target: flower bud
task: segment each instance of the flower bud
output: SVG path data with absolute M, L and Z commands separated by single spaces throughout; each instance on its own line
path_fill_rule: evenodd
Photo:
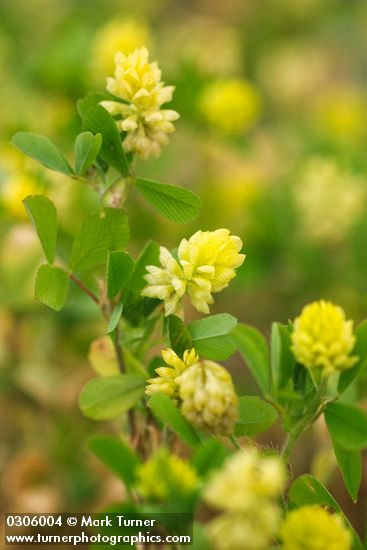
M 176 380 L 179 387 L 178 393 L 181 400 L 181 410 L 186 419 L 198 429 L 204 431 L 217 435 L 229 435 L 233 433 L 233 429 L 238 417 L 238 399 L 234 389 L 232 379 L 227 370 L 215 362 L 207 360 L 203 360 L 194 364 L 183 372 Z
M 294 330 L 291 336 L 292 350 L 297 361 L 309 369 L 319 370 L 322 376 L 327 376 L 335 372 L 351 368 L 359 358 L 351 355 L 356 339 L 353 333 L 353 321 L 347 321 L 343 309 L 329 302 L 322 300 L 310 304 L 304 307 L 300 315 L 294 322 Z

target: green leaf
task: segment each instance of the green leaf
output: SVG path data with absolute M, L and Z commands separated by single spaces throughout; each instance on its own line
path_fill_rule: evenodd
M 106 208 L 100 212 L 92 214 L 83 220 L 76 234 L 72 250 L 70 261 L 70 269 L 76 271 L 87 270 L 99 266 L 104 263 L 107 259 L 108 252 L 123 248 L 127 245 L 129 237 L 129 229 L 127 216 L 121 209 Z
M 325 487 L 310 474 L 306 474 L 297 478 L 292 484 L 289 491 L 289 499 L 297 508 L 306 505 L 310 505 L 317 504 L 328 507 L 335 510 L 335 511 L 342 512 L 341 508 L 337 502 Z
M 200 443 L 200 439 L 197 433 L 194 429 L 183 416 L 181 412 L 174 404 L 168 396 L 161 393 L 157 393 L 152 395 L 149 401 L 149 405 L 155 415 L 173 431 L 179 435 L 181 439 L 191 447 L 197 447 Z
M 255 396 L 241 396 L 239 399 L 239 413 L 240 417 L 235 429 L 235 435 L 240 436 L 252 436 L 264 432 L 276 422 L 278 415 L 276 409 L 271 405 L 260 398 Z
M 132 408 L 143 395 L 146 382 L 143 378 L 134 375 L 126 374 L 101 378 L 96 378 L 89 381 L 83 388 L 79 397 L 79 406 L 83 414 L 88 418 L 95 420 L 109 420 L 118 416 Z
M 138 292 L 144 288 L 147 283 L 143 277 L 147 274 L 146 267 L 148 265 L 159 265 L 159 245 L 153 241 L 149 241 L 137 259 L 135 265 L 134 272 L 129 285 L 130 292 Z
M 229 453 L 228 449 L 224 445 L 214 438 L 209 438 L 198 447 L 195 451 L 191 459 L 192 464 L 195 468 L 200 476 L 205 476 L 210 473 L 214 469 L 221 468 Z
M 116 475 L 129 487 L 135 483 L 135 469 L 140 463 L 139 458 L 127 444 L 121 440 L 108 436 L 95 436 L 88 442 L 88 446 L 97 457 Z
M 57 232 L 57 213 L 54 204 L 46 197 L 42 195 L 34 195 L 32 196 L 27 196 L 23 201 L 24 205 L 37 233 L 47 260 L 50 264 L 54 261 Z
M 353 501 L 356 503 L 361 482 L 362 474 L 362 466 L 361 451 L 350 451 L 343 448 L 333 442 L 334 451 L 340 470 L 341 470 L 346 487 Z
M 337 445 L 347 450 L 353 451 L 357 451 L 367 447 L 367 413 L 360 409 L 350 404 L 339 402 L 335 402 L 327 404 L 325 411 L 325 420 L 332 439 Z
M 149 375 L 147 370 L 143 364 L 129 349 L 126 345 L 123 348 L 123 358 L 125 367 L 127 373 L 132 374 L 138 375 L 146 379 Z M 153 376 L 155 376 L 155 372 L 154 374 Z
M 228 313 L 209 316 L 193 322 L 188 325 L 188 329 L 192 337 L 195 349 L 199 356 L 214 360 L 224 360 L 234 353 L 235 347 L 232 339 L 229 335 L 237 324 L 237 319 Z
M 96 106 L 101 102 L 106 100 L 119 102 L 124 103 L 123 101 L 118 98 L 107 92 L 90 92 L 82 99 L 78 100 L 77 105 L 77 109 L 80 116 L 82 120 L 89 109 Z
M 291 346 L 290 330 L 288 326 L 277 323 L 273 323 L 271 333 L 271 364 L 275 389 L 281 389 L 285 387 L 292 375 L 295 364 L 295 360 L 292 352 L 290 348 Z
M 307 505 L 319 505 L 328 507 L 341 514 L 346 522 L 353 535 L 353 550 L 363 550 L 361 542 L 357 534 L 347 518 L 345 516 L 340 506 L 324 485 L 323 485 L 310 474 L 305 474 L 296 479 L 291 486 L 288 495 L 290 500 L 297 508 Z
M 137 326 L 143 322 L 161 302 L 155 299 L 143 297 L 140 294 L 141 290 L 145 287 L 147 283 L 143 277 L 147 274 L 146 265 L 159 265 L 159 247 L 157 243 L 152 242 L 148 242 L 136 261 L 134 271 L 131 277 L 128 285 L 122 295 L 122 299 L 124 303 L 124 318 L 128 320 L 132 325 Z
M 84 129 L 89 131 L 94 134 L 101 133 L 102 135 L 102 144 L 100 152 L 102 159 L 112 166 L 123 175 L 127 175 L 128 167 L 127 161 L 123 151 L 121 137 L 114 120 L 110 114 L 100 105 L 97 105 L 87 110 L 83 118 L 83 123 Z
M 123 305 L 120 301 L 114 308 L 109 320 L 107 328 L 107 333 L 112 333 L 116 328 L 120 320 L 122 313 L 123 309 Z
M 144 197 L 159 213 L 167 218 L 171 221 L 177 223 L 186 223 L 196 219 L 199 213 L 201 205 L 201 201 L 199 197 L 190 190 L 178 186 L 165 184 L 149 180 L 138 178 L 136 182 L 136 187 L 140 190 Z
M 232 336 L 237 345 L 239 351 L 257 382 L 260 388 L 265 395 L 269 393 L 270 384 L 269 367 L 269 354 L 267 344 L 262 334 L 254 328 L 244 324 L 241 324 L 236 327 L 232 333 Z
M 11 141 L 16 147 L 30 157 L 36 160 L 49 169 L 57 171 L 69 176 L 74 172 L 62 154 L 50 140 L 42 135 L 26 132 L 19 132 L 14 135 Z
M 347 388 L 356 378 L 362 371 L 367 365 L 367 320 L 365 320 L 356 328 L 356 343 L 353 351 L 353 355 L 360 357 L 358 361 L 352 368 L 348 369 L 341 373 L 339 380 L 338 387 L 338 392 L 343 393 Z
M 54 310 L 59 311 L 64 307 L 67 295 L 69 281 L 67 273 L 65 271 L 58 267 L 47 264 L 40 266 L 37 275 L 35 285 L 35 295 L 36 299 Z
M 129 281 L 134 270 L 134 262 L 128 253 L 120 251 L 114 251 L 109 253 L 107 264 L 107 289 L 108 297 L 111 299 L 117 295 L 118 293 L 122 291 Z
M 183 321 L 178 317 L 174 315 L 170 315 L 164 318 L 164 325 L 169 345 L 181 358 L 185 350 L 193 348 L 193 342 L 189 331 L 187 327 Z
M 92 165 L 97 157 L 100 151 L 102 143 L 102 137 L 100 133 L 94 135 L 90 132 L 85 132 L 78 135 L 75 141 L 74 150 L 75 159 L 76 165 L 76 174 L 83 176 Z

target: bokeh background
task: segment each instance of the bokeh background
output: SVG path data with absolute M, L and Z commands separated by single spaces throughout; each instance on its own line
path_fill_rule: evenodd
M 172 107 L 182 115 L 161 157 L 138 165 L 138 172 L 152 179 L 187 186 L 203 197 L 201 217 L 189 226 L 175 226 L 161 218 L 134 196 L 128 207 L 132 229 L 131 253 L 136 254 L 147 239 L 152 237 L 169 248 L 196 230 L 226 227 L 243 238 L 247 258 L 231 287 L 219 295 L 212 312 L 228 311 L 269 334 L 271 322 L 292 319 L 304 304 L 314 299 L 327 298 L 345 307 L 348 317 L 360 322 L 367 314 L 367 4 L 362 0 L 266 0 L 228 0 L 216 3 L 208 0 L 132 0 L 0 0 L 0 332 L 0 468 L 4 473 L 0 490 L 2 511 L 93 511 L 123 495 L 122 488 L 88 452 L 85 441 L 92 432 L 114 430 L 114 426 L 88 422 L 77 409 L 77 397 L 83 383 L 94 374 L 87 359 L 90 343 L 102 334 L 103 324 L 97 310 L 75 288 L 62 314 L 55 314 L 33 299 L 33 282 L 43 255 L 20 200 L 30 193 L 44 192 L 57 204 L 63 247 L 67 250 L 79 221 L 98 203 L 91 189 L 45 169 L 20 154 L 8 143 L 13 133 L 21 129 L 46 134 L 70 156 L 73 140 L 82 127 L 74 104 L 90 90 L 103 90 L 106 76 L 112 74 L 114 51 L 128 52 L 141 45 L 149 46 L 152 60 L 158 59 L 166 82 L 176 86 Z M 304 437 L 294 460 L 295 473 L 310 470 L 327 483 L 360 531 L 365 517 L 366 486 L 362 487 L 360 503 L 354 506 L 345 492 L 322 423 Z M 243 393 L 256 393 L 257 389 L 237 357 L 228 362 Z M 276 444 L 280 435 L 276 429 L 262 437 L 262 442 Z M 366 400 L 364 380 L 352 390 Z

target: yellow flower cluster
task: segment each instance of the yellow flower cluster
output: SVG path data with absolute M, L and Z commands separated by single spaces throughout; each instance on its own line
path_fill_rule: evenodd
M 179 395 L 181 402 L 181 411 L 187 420 L 198 429 L 216 435 L 231 435 L 238 417 L 238 399 L 235 392 L 231 376 L 225 368 L 215 362 L 207 360 L 201 360 L 183 371 L 183 372 L 176 380 L 179 386 Z
M 168 366 L 155 369 L 155 371 L 158 375 L 157 377 L 149 379 L 145 392 L 149 396 L 159 392 L 174 398 L 178 396 L 178 386 L 177 379 L 186 368 L 198 362 L 199 359 L 194 348 L 185 351 L 182 360 L 172 349 L 168 348 L 161 352 L 163 359 Z
M 299 508 L 290 512 L 282 526 L 280 534 L 283 542 L 282 550 L 350 550 L 352 546 L 352 539 L 350 531 L 347 529 L 341 517 L 336 514 L 331 514 L 320 506 L 314 505 Z
M 181 360 L 171 348 L 162 351 L 162 357 L 168 366 L 156 368 L 157 377 L 149 379 L 145 392 L 149 396 L 158 392 L 163 393 L 178 401 L 183 414 L 189 422 L 199 429 L 217 435 L 229 435 L 233 432 L 233 428 L 238 416 L 238 400 L 231 377 L 227 370 L 215 362 L 206 360 L 200 360 L 194 348 L 185 351 Z
M 161 247 L 159 260 L 162 267 L 152 266 L 147 266 L 148 273 L 145 278 L 149 285 L 141 292 L 143 296 L 164 300 L 166 316 L 175 313 L 180 307 L 183 296 L 187 294 L 193 306 L 202 313 L 209 313 L 209 305 L 214 302 L 212 294 L 223 290 L 236 275 L 235 271 L 244 261 L 246 255 L 238 253 L 242 247 L 242 242 L 239 237 L 231 235 L 228 229 L 220 229 L 213 231 L 197 231 L 189 240 L 183 239 L 178 247 L 178 260 L 176 260 L 166 248 Z
M 177 456 L 169 453 L 168 450 L 162 448 L 155 453 L 148 461 L 138 467 L 137 472 L 137 489 L 141 495 L 148 499 L 163 500 L 176 493 L 183 495 L 195 491 L 198 484 L 198 480 L 196 472 L 189 463 Z
M 294 322 L 294 330 L 291 336 L 292 346 L 291 348 L 297 361 L 309 369 L 318 369 L 322 376 L 328 376 L 332 373 L 350 368 L 355 364 L 358 358 L 351 355 L 356 339 L 353 333 L 353 321 L 347 321 L 343 309 L 329 302 L 322 300 L 310 304 L 304 307 L 300 315 Z
M 1 166 L 0 177 L 0 204 L 4 206 L 9 215 L 17 220 L 23 220 L 27 218 L 26 211 L 22 201 L 26 196 L 36 194 L 43 188 L 33 174 L 26 168 L 24 159 L 18 151 L 5 148 L 1 153 L 0 162 Z
M 204 495 L 207 503 L 218 509 L 224 509 L 228 512 L 249 512 L 254 509 L 259 508 L 262 501 L 275 499 L 280 495 L 286 480 L 285 466 L 278 456 L 262 456 L 256 448 L 243 449 L 226 461 L 224 469 L 214 475 L 206 489 Z
M 226 132 L 231 133 L 237 133 L 247 129 L 251 126 L 258 116 L 260 109 L 260 99 L 254 86 L 245 80 L 241 79 L 231 79 L 212 83 L 205 89 L 200 99 L 199 106 L 201 111 L 208 121 L 208 122 Z
M 341 169 L 335 161 L 331 159 L 315 157 L 310 159 L 306 164 L 299 179 L 293 189 L 294 199 L 301 230 L 307 240 L 311 239 L 318 244 L 331 244 L 342 241 L 360 218 L 364 211 L 364 206 L 367 196 L 363 180 L 350 172 Z
M 279 526 L 280 516 L 280 510 L 276 502 L 284 486 L 286 477 L 285 468 L 279 457 L 262 457 L 256 448 L 242 450 L 229 459 L 222 470 L 215 473 L 204 492 L 204 499 L 210 505 L 222 511 L 220 515 L 210 522 L 208 528 L 208 533 L 217 550 L 264 550 L 269 548 L 271 540 L 276 534 Z
M 354 86 L 336 86 L 334 82 L 332 87 L 324 90 L 324 92 L 315 96 L 313 116 L 315 126 L 327 135 L 328 139 L 341 143 L 352 144 L 366 139 L 366 126 L 365 122 L 367 114 L 367 104 L 365 90 Z
M 127 133 L 122 145 L 125 151 L 136 153 L 141 159 L 148 159 L 151 155 L 158 156 L 162 145 L 168 143 L 166 134 L 174 131 L 173 121 L 177 120 L 179 116 L 177 112 L 173 110 L 161 109 L 162 104 L 171 101 L 174 90 L 174 86 L 165 86 L 161 79 L 161 72 L 156 62 L 152 63 L 148 61 L 149 54 L 147 48 L 143 47 L 128 55 L 118 51 L 115 55 L 115 76 L 107 78 L 107 90 L 116 97 L 122 99 L 125 103 L 114 101 L 104 101 L 100 104 L 113 115 L 121 116 L 121 120 L 116 120 L 119 130 Z

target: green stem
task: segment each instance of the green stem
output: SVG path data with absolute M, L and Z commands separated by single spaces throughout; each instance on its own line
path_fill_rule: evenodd
M 118 323 L 115 329 L 115 331 L 114 340 L 113 338 L 115 350 L 118 366 L 121 373 L 124 373 L 125 371 L 124 361 L 122 348 L 121 344 L 120 333 L 120 328 Z
M 281 451 L 281 457 L 285 460 L 283 461 L 288 462 L 297 441 L 300 436 L 304 430 L 306 428 L 302 428 L 293 431 L 288 434 Z
M 238 440 L 235 435 L 232 434 L 229 438 L 232 443 L 237 450 L 241 450 L 242 448 Z
M 68 275 L 71 280 L 85 293 L 96 303 L 99 305 L 99 300 L 97 296 L 89 289 L 78 279 L 73 274 L 69 272 Z
M 327 386 L 327 378 L 323 378 L 321 381 L 312 404 L 310 412 L 303 418 L 287 436 L 281 451 L 281 455 L 287 463 L 299 438 L 306 429 L 313 424 L 322 413 L 324 409 L 324 405 L 322 402 L 322 398 Z

